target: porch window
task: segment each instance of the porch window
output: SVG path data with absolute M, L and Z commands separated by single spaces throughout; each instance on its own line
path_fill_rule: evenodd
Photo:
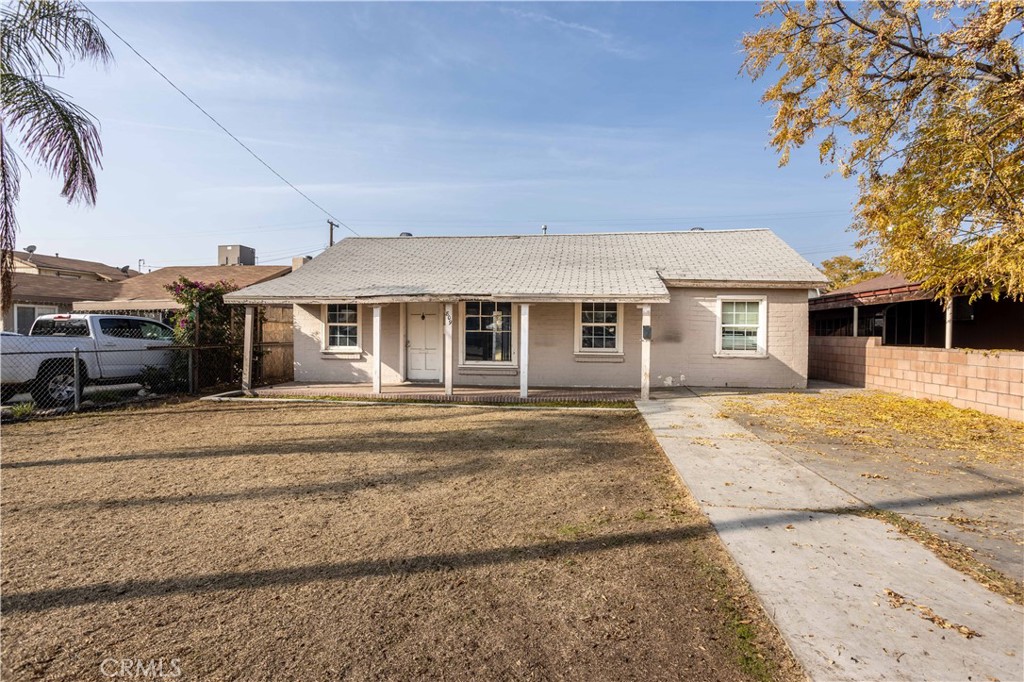
M 468 302 L 464 304 L 463 327 L 464 331 L 463 358 L 466 363 L 513 363 L 513 333 L 512 302 Z
M 617 303 L 599 302 L 585 302 L 576 305 L 576 351 L 580 353 L 622 353 L 622 305 Z
M 766 334 L 767 304 L 766 297 L 719 297 L 717 314 L 718 322 L 716 355 L 727 356 L 765 357 L 767 353 L 766 344 Z
M 337 350 L 358 351 L 361 345 L 359 305 L 355 304 L 327 304 L 325 312 L 326 317 L 325 332 L 325 346 L 327 350 Z

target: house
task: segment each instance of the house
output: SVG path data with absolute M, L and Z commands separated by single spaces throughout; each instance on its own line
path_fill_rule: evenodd
M 98 262 L 61 257 L 58 255 L 50 256 L 33 251 L 15 251 L 13 255 L 14 261 L 13 272 L 57 277 L 68 279 L 113 282 L 122 281 L 140 273 L 126 267 L 118 268 Z
M 12 291 L 13 307 L 3 315 L 1 329 L 26 334 L 37 316 L 71 311 L 74 301 L 89 299 L 101 300 L 116 295 L 118 283 L 138 274 L 128 268 L 118 268 L 97 262 L 39 254 L 31 246 L 29 251 L 15 251 L 13 255 Z
M 1024 350 L 1024 302 L 1005 299 L 995 300 L 987 294 L 972 302 L 966 297 L 956 297 L 949 309 L 930 292 L 899 274 L 887 273 L 877 277 L 812 298 L 809 304 L 810 335 L 816 336 L 878 337 L 882 345 L 986 349 Z
M 450 394 L 456 386 L 518 386 L 524 398 L 530 386 L 587 387 L 638 387 L 645 396 L 651 385 L 706 385 L 748 387 L 803 387 L 807 377 L 807 310 L 809 289 L 823 285 L 823 275 L 768 229 L 745 230 L 476 237 L 440 237 L 346 238 L 289 275 L 228 294 L 224 300 L 245 305 L 294 304 L 295 380 L 310 382 L 371 382 L 377 394 L 383 385 L 417 382 L 438 383 Z
M 173 266 L 161 268 L 147 274 L 130 278 L 118 284 L 114 295 L 104 298 L 76 301 L 73 306 L 74 312 L 114 312 L 151 317 L 166 322 L 174 312 L 182 307 L 165 288 L 184 277 L 190 280 L 211 283 L 223 280 L 231 283 L 240 288 L 280 277 L 292 271 L 290 266 L 258 266 L 254 265 L 234 266 L 211 265 L 207 266 Z
M 206 266 L 168 266 L 121 282 L 114 296 L 101 300 L 77 301 L 74 305 L 74 312 L 115 313 L 142 316 L 169 323 L 174 313 L 182 308 L 165 287 L 184 277 L 189 280 L 210 283 L 225 281 L 240 288 L 281 277 L 292 271 L 290 266 L 261 266 L 244 264 Z M 292 306 L 269 306 L 261 309 L 254 337 L 260 349 L 260 359 L 257 373 L 261 381 L 284 381 L 293 378 L 292 329 Z M 210 367 L 207 356 L 221 357 L 216 348 L 201 348 L 193 363 L 193 368 L 197 375 L 193 381 L 193 386 L 203 388 L 222 379 L 222 372 L 208 371 L 203 375 L 198 366 Z M 221 251 L 234 248 L 221 246 Z

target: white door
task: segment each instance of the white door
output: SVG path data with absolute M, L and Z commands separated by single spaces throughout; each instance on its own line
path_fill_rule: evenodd
M 431 303 L 424 304 L 410 303 L 407 306 L 407 378 L 411 381 L 442 381 L 442 363 L 441 322 L 440 305 Z

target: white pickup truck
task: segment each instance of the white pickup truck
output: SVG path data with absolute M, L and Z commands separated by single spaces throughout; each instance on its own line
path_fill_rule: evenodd
M 169 348 L 174 340 L 172 328 L 147 318 L 118 315 L 84 314 L 57 314 L 38 317 L 27 336 L 4 334 L 0 340 L 0 399 L 5 400 L 28 389 L 37 405 L 49 407 L 69 403 L 75 399 L 74 348 L 79 350 L 79 391 L 88 384 L 120 383 L 137 378 L 148 368 L 170 370 L 175 352 Z

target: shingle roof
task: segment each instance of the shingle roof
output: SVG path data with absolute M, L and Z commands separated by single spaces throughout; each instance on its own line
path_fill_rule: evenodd
M 352 300 L 400 300 L 420 297 L 447 300 L 486 298 L 525 300 L 580 299 L 668 301 L 667 283 L 721 283 L 726 286 L 750 282 L 815 286 L 826 281 L 818 271 L 769 230 L 753 230 L 664 232 L 482 237 L 444 237 L 346 238 L 288 276 L 229 294 L 225 300 L 237 302 Z
M 183 276 L 191 280 L 211 283 L 223 280 L 233 283 L 240 288 L 281 276 L 289 272 L 291 266 L 174 266 L 162 268 L 147 274 L 133 277 L 118 283 L 115 295 L 106 299 L 82 301 L 74 305 L 75 310 L 127 310 L 132 309 L 167 310 L 179 307 L 163 286 L 176 281 Z
M 865 280 L 861 282 L 831 291 L 823 295 L 822 298 L 828 296 L 837 296 L 866 293 L 904 287 L 913 286 L 917 284 L 908 280 L 898 273 L 884 273 L 884 274 Z
M 54 256 L 50 256 L 38 253 L 30 253 L 22 251 L 14 251 L 15 258 L 42 268 L 72 272 L 89 273 L 97 275 L 109 281 L 121 281 L 139 273 L 130 269 L 127 273 L 122 272 L 119 268 L 98 262 Z
M 83 279 L 79 279 L 15 272 L 13 276 L 12 296 L 14 302 L 66 304 L 87 299 L 107 299 L 113 297 L 118 292 L 118 283 Z

